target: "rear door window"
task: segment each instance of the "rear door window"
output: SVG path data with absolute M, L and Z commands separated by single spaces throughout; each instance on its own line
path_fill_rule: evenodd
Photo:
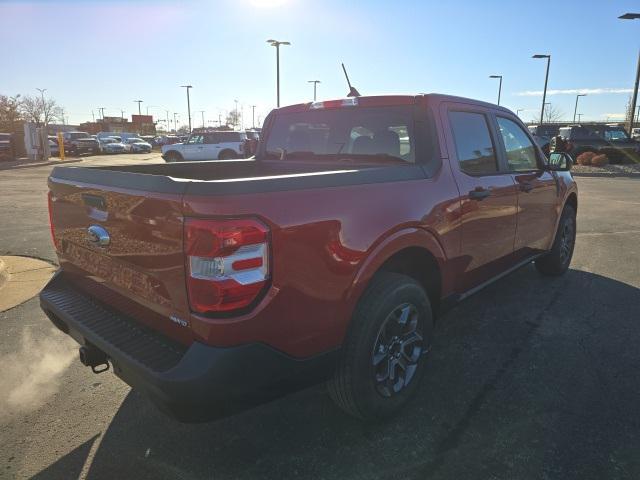
M 471 175 L 491 175 L 498 173 L 498 167 L 495 149 L 491 136 L 486 116 L 481 113 L 458 111 L 449 111 L 449 119 L 456 149 L 459 164 L 462 171 Z

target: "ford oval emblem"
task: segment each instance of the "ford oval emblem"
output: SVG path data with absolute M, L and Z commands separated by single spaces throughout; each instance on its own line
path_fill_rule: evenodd
M 106 229 L 101 226 L 97 225 L 93 225 L 88 228 L 87 232 L 89 241 L 94 244 L 104 247 L 109 245 L 110 241 L 110 237 Z

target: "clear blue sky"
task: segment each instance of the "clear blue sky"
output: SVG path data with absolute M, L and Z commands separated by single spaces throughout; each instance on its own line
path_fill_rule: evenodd
M 257 115 L 263 117 L 275 104 L 275 49 L 265 42 L 270 38 L 293 42 L 290 47 L 281 47 L 282 105 L 311 100 L 310 78 L 323 81 L 318 87 L 319 99 L 343 97 L 347 90 L 339 62 L 345 61 L 353 84 L 364 94 L 441 92 L 496 102 L 498 81 L 487 78 L 491 73 L 504 75 L 502 104 L 512 109 L 527 109 L 520 114 L 526 121 L 538 115 L 542 96 L 522 93 L 542 91 L 546 61 L 530 59 L 535 52 L 552 54 L 549 89 L 558 91 L 547 100 L 572 118 L 576 89 L 592 89 L 579 106 L 584 119 L 604 120 L 607 115 L 623 114 L 633 84 L 640 39 L 640 20 L 624 21 L 616 19 L 622 13 L 640 11 L 638 1 L 618 0 L 550 1 L 480 0 L 424 1 L 304 0 L 117 1 L 0 1 L 2 73 L 0 77 L 0 94 L 36 94 L 36 88 L 43 88 L 66 109 L 73 124 L 91 119 L 91 111 L 106 106 L 106 116 L 136 113 L 135 99 L 142 99 L 154 115 L 165 118 L 164 109 L 178 113 L 186 124 L 186 99 L 181 84 L 192 83 L 192 113 L 194 126 L 201 124 L 201 109 L 209 121 L 233 107 L 235 98 L 245 107 L 245 124 L 250 121 L 250 104 L 257 104 Z

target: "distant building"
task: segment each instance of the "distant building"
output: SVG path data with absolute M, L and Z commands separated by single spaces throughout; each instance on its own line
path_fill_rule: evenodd
M 100 132 L 109 132 L 122 133 L 126 132 L 137 133 L 141 135 L 156 135 L 156 130 L 152 115 L 132 115 L 132 120 L 129 121 L 123 117 L 105 117 L 94 122 L 86 122 L 79 125 L 78 130 L 87 132 L 91 134 L 96 134 Z

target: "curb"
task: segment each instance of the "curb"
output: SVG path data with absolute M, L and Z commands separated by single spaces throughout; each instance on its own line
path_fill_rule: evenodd
M 632 172 L 634 173 L 613 173 L 615 172 L 607 173 L 601 172 L 585 173 L 571 172 L 572 176 L 577 177 L 581 177 L 604 178 L 640 178 L 640 173 Z
M 5 170 L 12 170 L 19 169 L 40 167 L 53 165 L 53 166 L 70 163 L 74 163 L 83 161 L 83 158 L 73 158 L 75 159 L 63 160 L 65 161 L 58 160 L 43 162 L 27 163 L 11 162 L 8 164 L 0 164 L 0 171 Z
M 6 284 L 9 278 L 9 274 L 8 269 L 5 262 L 1 259 L 0 260 L 0 289 Z

